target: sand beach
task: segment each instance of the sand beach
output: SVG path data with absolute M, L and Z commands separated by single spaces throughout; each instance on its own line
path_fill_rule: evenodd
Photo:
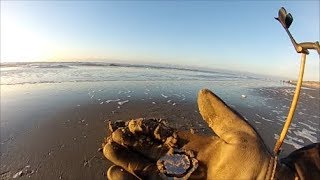
M 280 132 L 288 110 L 294 90 L 293 86 L 287 86 L 263 79 L 233 78 L 221 79 L 232 75 L 211 74 L 210 79 L 214 76 L 216 80 L 180 80 L 175 79 L 163 80 L 164 76 L 152 81 L 133 80 L 85 82 L 58 82 L 18 83 L 8 79 L 2 79 L 1 92 L 1 156 L 0 175 L 1 179 L 106 179 L 106 169 L 111 165 L 109 161 L 105 159 L 99 149 L 107 133 L 107 121 L 126 120 L 142 117 L 166 118 L 170 126 L 183 130 L 193 129 L 197 133 L 212 135 L 212 131 L 206 125 L 199 114 L 196 101 L 198 91 L 203 88 L 209 88 L 222 98 L 227 103 L 245 117 L 250 124 L 255 127 L 271 150 Z M 294 150 L 310 143 L 319 141 L 319 101 L 320 97 L 319 89 L 303 88 L 294 121 L 284 144 L 282 156 L 287 155 Z M 199 72 L 187 72 L 188 77 L 192 74 L 199 79 Z M 177 71 L 182 79 L 184 71 L 175 70 L 170 73 Z M 137 72 L 137 68 L 131 71 Z M 122 71 L 120 67 L 119 76 Z

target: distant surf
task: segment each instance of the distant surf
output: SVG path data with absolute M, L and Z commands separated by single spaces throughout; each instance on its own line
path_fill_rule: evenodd
M 1 63 L 1 85 L 33 84 L 44 83 L 82 82 L 120 81 L 228 81 L 251 80 L 266 80 L 266 78 L 241 73 L 231 72 L 220 70 L 208 70 L 202 69 L 181 67 L 156 65 L 130 64 L 111 63 L 99 62 L 32 62 L 28 63 L 24 62 L 18 62 L 14 63 Z

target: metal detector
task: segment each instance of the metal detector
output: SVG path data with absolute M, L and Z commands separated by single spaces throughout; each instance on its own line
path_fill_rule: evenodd
M 306 59 L 306 55 L 309 55 L 309 51 L 308 50 L 312 49 L 317 51 L 320 59 L 320 46 L 318 41 L 314 42 L 307 42 L 297 43 L 291 34 L 289 30 L 289 28 L 293 21 L 293 18 L 291 14 L 286 12 L 285 8 L 283 7 L 279 9 L 278 15 L 275 19 L 279 21 L 286 31 L 297 53 L 301 53 L 301 62 L 299 75 L 295 91 L 290 109 L 286 120 L 281 133 L 276 143 L 273 151 L 275 155 L 279 155 L 279 150 L 287 133 L 295 112 L 300 93 L 303 78 Z

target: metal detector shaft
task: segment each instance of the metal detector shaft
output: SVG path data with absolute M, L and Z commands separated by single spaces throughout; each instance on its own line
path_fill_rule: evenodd
M 284 9 L 283 7 L 279 9 L 278 15 L 275 19 L 279 21 L 286 31 L 297 53 L 301 53 L 302 55 L 301 59 L 301 63 L 298 81 L 297 82 L 295 91 L 294 95 L 288 115 L 280 135 L 276 143 L 273 151 L 276 156 L 279 154 L 279 150 L 282 144 L 287 133 L 293 118 L 295 112 L 299 97 L 303 79 L 304 71 L 306 60 L 306 55 L 309 54 L 309 49 L 312 49 L 317 51 L 320 58 L 320 46 L 318 41 L 313 43 L 314 42 L 309 42 L 297 43 L 291 34 L 289 30 L 289 28 L 293 22 L 293 18 L 291 14 L 286 12 L 285 7 Z
M 303 79 L 304 72 L 306 59 L 306 54 L 302 53 L 301 60 L 301 64 L 300 69 L 299 76 L 296 87 L 295 92 L 291 105 L 288 115 L 281 133 L 278 139 L 274 148 L 274 153 L 277 154 L 279 153 L 279 150 L 287 133 L 293 118 L 296 108 L 299 97 Z

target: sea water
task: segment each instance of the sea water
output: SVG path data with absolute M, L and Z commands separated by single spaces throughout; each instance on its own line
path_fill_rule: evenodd
M 10 91 L 11 87 L 21 86 L 25 86 L 25 95 L 34 92 L 35 87 L 37 88 L 52 87 L 52 95 L 57 92 L 68 95 L 68 93 L 79 94 L 79 96 L 74 95 L 73 98 L 78 98 L 85 95 L 87 99 L 95 103 L 103 105 L 104 104 L 116 103 L 118 108 L 124 107 L 127 103 L 131 103 L 133 98 L 137 98 L 143 100 L 151 100 L 153 105 L 157 105 L 160 99 L 173 106 L 175 106 L 182 102 L 196 102 L 197 92 L 203 88 L 207 88 L 213 91 L 230 106 L 238 111 L 259 131 L 267 133 L 277 139 L 279 135 L 291 103 L 292 96 L 294 92 L 294 86 L 280 82 L 278 78 L 273 78 L 246 73 L 207 69 L 185 68 L 170 66 L 141 65 L 129 64 L 121 64 L 78 62 L 53 63 L 46 62 L 44 63 L 1 63 L 1 89 L 5 92 Z M 319 97 L 307 92 L 317 91 L 310 89 L 301 94 L 302 103 L 298 108 L 295 117 L 297 120 L 292 123 L 285 141 L 286 144 L 291 146 L 295 149 L 300 148 L 307 144 L 318 142 L 320 133 L 319 122 Z M 7 109 L 11 108 L 8 98 L 2 96 L 2 108 Z M 42 94 L 38 91 L 39 95 L 47 96 L 47 93 Z M 80 103 L 75 105 L 80 107 Z
M 233 81 L 237 86 L 237 81 L 250 80 L 248 83 L 252 83 L 256 80 L 260 80 L 259 83 L 263 79 L 264 83 L 273 83 L 274 81 L 266 78 L 250 76 L 244 73 L 234 72 L 230 72 L 219 70 L 201 70 L 193 68 L 186 68 L 170 66 L 141 65 L 127 64 L 93 63 L 75 62 L 55 63 L 44 62 L 40 63 L 1 63 L 1 85 L 29 84 L 42 83 L 52 83 L 75 82 L 92 82 L 115 81 L 221 81 L 226 82 Z

